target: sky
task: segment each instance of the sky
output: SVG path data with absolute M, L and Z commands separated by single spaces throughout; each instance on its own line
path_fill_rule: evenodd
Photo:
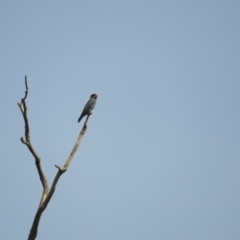
M 42 166 L 50 186 L 56 174 L 55 164 L 63 166 L 72 149 L 84 122 L 78 124 L 77 120 L 91 93 L 98 93 L 97 103 L 81 145 L 68 169 L 60 178 L 55 193 L 41 219 L 37 239 L 108 240 L 216 240 L 240 240 L 240 173 L 240 107 L 240 30 L 240 1 L 207 0 L 183 1 L 167 0 L 77 1 L 7 1 L 1 0 L 0 5 L 0 59 L 1 71 L 0 86 L 1 128 L 0 151 L 1 165 L 0 184 L 1 196 L 0 219 L 1 225 L 0 240 L 27 239 L 42 193 L 42 187 L 36 169 L 33 157 L 20 139 L 24 134 L 24 122 L 17 104 L 25 94 L 24 76 L 27 75 L 29 91 L 27 102 L 32 144 L 41 158 Z

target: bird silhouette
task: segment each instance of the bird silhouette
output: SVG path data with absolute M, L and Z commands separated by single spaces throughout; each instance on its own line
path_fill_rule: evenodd
M 78 120 L 79 123 L 83 117 L 87 115 L 91 114 L 91 112 L 94 108 L 96 104 L 96 100 L 98 96 L 97 94 L 92 94 L 90 97 L 90 98 L 86 104 Z

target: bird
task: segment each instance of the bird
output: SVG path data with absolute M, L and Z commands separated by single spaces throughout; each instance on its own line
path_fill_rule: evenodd
M 98 96 L 97 94 L 91 94 L 90 98 L 86 104 L 78 120 L 79 123 L 83 117 L 87 115 L 90 115 L 96 104 L 96 100 Z

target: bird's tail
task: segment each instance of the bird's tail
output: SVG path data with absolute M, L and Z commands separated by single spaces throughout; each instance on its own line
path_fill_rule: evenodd
M 82 117 L 81 115 L 78 120 L 78 123 L 81 121 Z

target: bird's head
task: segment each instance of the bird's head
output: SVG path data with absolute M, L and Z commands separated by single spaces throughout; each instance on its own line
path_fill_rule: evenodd
M 96 94 L 92 94 L 90 97 L 90 98 L 97 99 L 98 95 Z

